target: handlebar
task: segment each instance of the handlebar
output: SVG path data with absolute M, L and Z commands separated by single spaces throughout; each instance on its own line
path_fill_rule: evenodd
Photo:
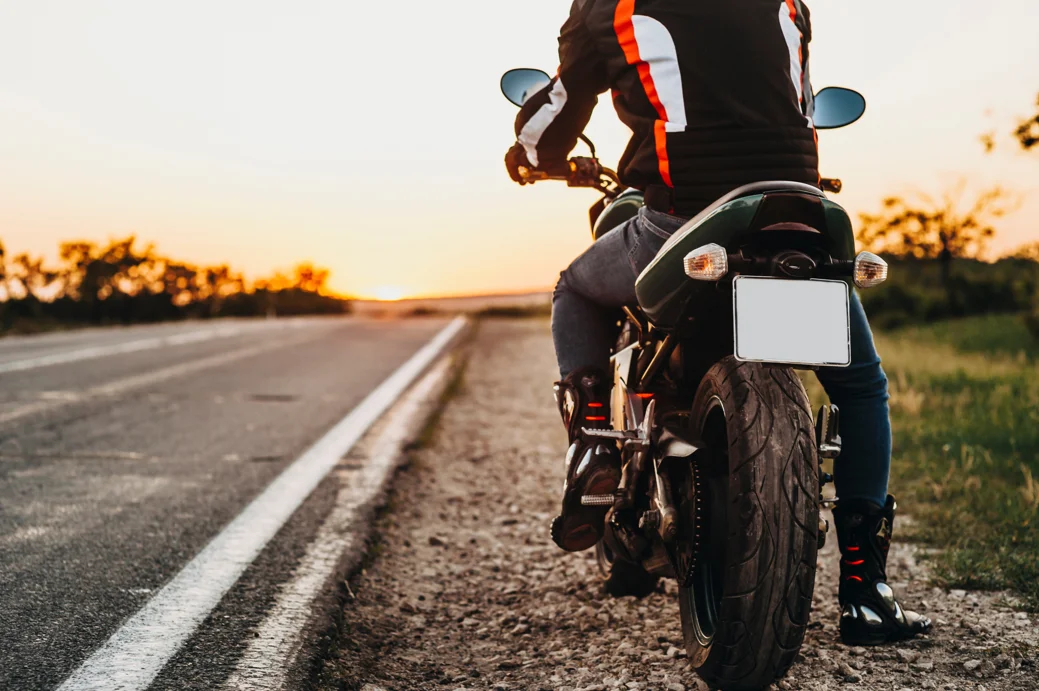
M 547 180 L 563 180 L 571 187 L 586 187 L 599 190 L 609 197 L 615 197 L 621 190 L 619 179 L 615 172 L 602 166 L 597 158 L 591 157 L 575 157 L 570 159 L 565 163 L 544 168 L 528 168 L 521 165 L 518 170 L 521 180 L 521 184 L 532 184 L 536 182 Z
M 522 165 L 518 169 L 522 184 L 532 184 L 536 182 L 548 180 L 565 180 L 570 187 L 584 187 L 596 189 L 610 198 L 616 197 L 623 189 L 616 172 L 602 166 L 596 157 L 573 157 L 566 162 L 545 168 L 528 168 Z M 826 192 L 837 193 L 841 192 L 843 184 L 839 178 L 822 178 L 820 188 Z
M 620 193 L 621 187 L 616 172 L 602 165 L 597 158 L 585 156 L 576 156 L 564 163 L 547 167 L 531 168 L 519 166 L 518 170 L 522 185 L 532 184 L 546 180 L 565 180 L 568 187 L 589 187 L 602 192 L 611 198 Z
M 575 157 L 564 163 L 548 167 L 536 168 L 519 167 L 519 172 L 524 183 L 532 183 L 545 180 L 562 180 L 568 182 L 584 175 L 588 172 L 594 173 L 601 169 L 596 159 L 584 157 Z

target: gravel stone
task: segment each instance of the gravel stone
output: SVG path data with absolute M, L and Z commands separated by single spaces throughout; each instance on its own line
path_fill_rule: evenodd
M 973 659 L 974 660 L 969 660 L 963 663 L 963 667 L 968 671 L 974 671 L 978 669 L 981 664 L 981 660 Z
M 911 663 L 916 661 L 920 658 L 920 653 L 914 650 L 902 649 L 896 649 L 896 655 L 898 660 L 904 663 Z

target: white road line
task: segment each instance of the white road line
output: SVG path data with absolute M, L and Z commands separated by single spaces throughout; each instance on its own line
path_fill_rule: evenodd
M 457 318 L 446 327 L 371 393 L 349 414 L 287 468 L 137 613 L 130 617 L 118 631 L 59 687 L 59 691 L 132 691 L 145 689 L 310 493 L 369 428 L 445 349 L 465 325 L 465 319 Z
M 364 541 L 364 526 L 375 504 L 381 496 L 410 439 L 432 400 L 438 396 L 450 371 L 450 362 L 446 358 L 410 391 L 405 399 L 393 409 L 383 432 L 374 440 L 362 468 L 345 477 L 338 492 L 335 506 L 322 524 L 294 572 L 292 580 L 282 585 L 274 603 L 225 686 L 236 691 L 272 691 L 282 689 L 286 681 L 286 675 L 299 651 L 304 630 L 312 614 L 314 602 L 346 551 Z
M 230 337 L 253 331 L 262 330 L 261 324 L 267 327 L 267 321 L 247 327 L 240 325 L 227 325 L 214 328 L 197 329 L 190 331 L 166 336 L 146 338 L 120 343 L 97 345 L 63 352 L 0 363 L 0 374 L 12 373 L 106 357 L 152 350 L 165 347 L 183 345 Z M 275 322 L 281 328 L 283 323 Z
M 305 336 L 268 342 L 261 345 L 247 347 L 127 377 L 89 388 L 74 395 L 57 398 L 51 398 L 26 404 L 0 414 L 0 426 L 33 414 L 48 412 L 91 399 L 122 394 L 137 388 L 158 384 L 165 381 L 199 371 L 228 364 L 235 361 L 309 340 L 313 337 L 309 334 Z

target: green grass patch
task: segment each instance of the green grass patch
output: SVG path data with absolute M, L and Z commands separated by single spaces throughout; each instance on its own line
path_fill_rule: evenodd
M 1027 327 L 1023 316 L 1015 314 L 994 314 L 939 322 L 901 329 L 891 334 L 893 338 L 921 341 L 928 343 L 950 345 L 959 352 L 995 355 L 1007 355 L 1015 358 L 1039 359 L 1039 340 L 1034 337 Z
M 1027 597 L 1031 607 L 1039 609 L 1039 369 L 1035 361 L 1038 349 L 1013 314 L 965 319 L 877 333 L 876 342 L 890 380 L 894 446 L 891 487 L 905 509 L 916 518 L 911 538 L 943 549 L 935 555 L 935 575 L 939 582 L 950 587 L 990 589 L 1011 588 Z M 822 401 L 821 387 L 810 377 L 809 390 L 814 401 Z

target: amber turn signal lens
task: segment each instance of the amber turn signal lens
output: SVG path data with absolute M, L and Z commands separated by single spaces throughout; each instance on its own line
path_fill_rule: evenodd
M 698 248 L 687 254 L 684 260 L 684 268 L 686 275 L 695 280 L 708 281 L 718 281 L 728 273 L 728 258 L 726 250 L 718 244 L 712 243 Z
M 853 276 L 855 285 L 860 288 L 868 288 L 878 285 L 887 279 L 889 267 L 884 260 L 875 254 L 868 252 L 861 252 L 854 261 Z

